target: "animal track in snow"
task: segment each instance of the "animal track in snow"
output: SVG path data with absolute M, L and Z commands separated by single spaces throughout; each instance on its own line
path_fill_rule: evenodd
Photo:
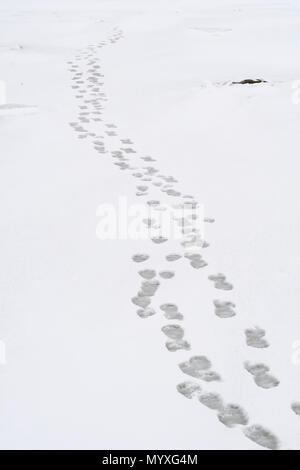
M 166 260 L 170 262 L 173 262 L 178 260 L 182 258 L 182 256 L 180 254 L 172 253 L 168 255 L 166 255 Z
M 216 289 L 227 290 L 231 290 L 233 289 L 233 285 L 226 281 L 226 277 L 224 274 L 220 273 L 217 274 L 208 276 L 208 279 L 214 282 L 214 285 Z
M 258 327 L 256 327 L 252 329 L 247 329 L 245 330 L 246 340 L 246 344 L 251 347 L 258 348 L 265 348 L 269 347 L 269 343 L 267 341 L 264 337 L 266 333 L 265 330 L 262 329 Z
M 148 280 L 153 279 L 156 275 L 156 271 L 151 269 L 147 269 L 139 271 L 139 275 L 143 278 Z
M 136 153 L 135 150 L 130 147 L 124 147 L 126 148 L 121 148 L 121 150 L 128 154 L 132 154 Z
M 270 368 L 266 365 L 261 363 L 259 363 L 252 365 L 251 366 L 249 362 L 245 362 L 244 366 L 247 371 L 254 376 L 260 374 L 269 372 Z
M 166 237 L 160 236 L 156 236 L 158 237 L 153 237 L 151 240 L 156 244 L 161 244 L 167 241 L 168 239 Z
M 151 301 L 151 300 L 149 297 L 145 296 L 137 296 L 132 298 L 132 302 L 136 305 L 144 309 L 145 309 L 150 305 Z
M 175 273 L 172 271 L 160 271 L 159 273 L 160 277 L 162 277 L 164 279 L 170 279 L 174 277 Z
M 167 349 L 171 352 L 175 352 L 178 350 L 190 350 L 191 347 L 189 343 L 185 340 L 178 340 L 174 341 L 170 341 L 166 343 L 166 345 Z
M 227 404 L 218 414 L 218 418 L 221 423 L 228 427 L 233 427 L 237 425 L 246 425 L 248 422 L 248 417 L 246 413 L 239 405 L 233 404 Z
M 176 340 L 180 340 L 183 339 L 184 335 L 184 331 L 182 327 L 179 325 L 176 324 L 172 325 L 167 325 L 162 327 L 162 332 L 170 339 Z
M 209 408 L 214 410 L 221 411 L 224 407 L 222 398 L 219 394 L 211 392 L 207 392 L 209 393 L 204 393 L 199 395 L 199 401 L 204 405 Z
M 189 399 L 191 399 L 196 396 L 201 392 L 201 386 L 196 383 L 190 381 L 186 381 L 177 385 L 177 391 L 185 397 Z
M 200 378 L 201 374 L 201 372 L 210 368 L 211 366 L 211 362 L 204 356 L 192 356 L 188 361 L 180 363 L 179 367 L 184 373 L 192 376 L 198 378 Z
M 149 255 L 145 254 L 140 253 L 133 255 L 133 257 L 132 258 L 134 262 L 139 262 L 137 263 L 143 262 L 149 259 Z
M 178 313 L 178 309 L 177 305 L 169 303 L 168 303 L 160 305 L 160 308 L 164 313 L 165 318 L 169 319 L 178 320 L 183 320 L 183 316 L 179 311 Z
M 142 282 L 141 289 L 143 297 L 144 296 L 153 296 L 156 292 L 159 286 L 160 286 L 160 282 L 156 279 L 149 279 L 151 280 L 146 280 Z
M 201 380 L 206 381 L 204 382 L 220 381 L 221 379 L 220 375 L 217 373 L 213 371 L 206 371 L 201 374 Z
M 268 430 L 264 428 L 264 427 L 260 425 L 255 424 L 245 428 L 243 431 L 245 436 L 249 439 L 261 446 L 267 448 L 271 450 L 277 450 L 279 447 L 279 441 L 277 437 Z
M 143 309 L 139 309 L 137 310 L 137 314 L 142 318 L 147 318 L 154 315 L 156 313 L 154 309 L 150 308 L 147 308 Z
M 253 375 L 255 384 L 262 388 L 267 389 L 276 387 L 280 384 L 279 380 L 274 377 L 270 374 L 268 373 L 269 371 L 269 367 L 264 364 L 260 363 L 252 365 L 248 362 L 247 361 L 244 365 L 246 370 L 251 374 Z
M 190 264 L 193 268 L 198 269 L 203 268 L 207 266 L 207 264 L 203 259 L 201 254 L 200 253 L 186 252 L 184 256 L 190 261 Z
M 277 387 L 279 384 L 280 383 L 278 379 L 273 376 L 269 374 L 257 374 L 259 375 L 255 375 L 254 380 L 257 386 L 266 389 Z
M 189 350 L 191 346 L 190 345 L 185 339 L 184 341 L 184 331 L 182 327 L 178 325 L 174 324 L 162 326 L 162 332 L 172 341 L 167 341 L 166 343 L 166 347 L 170 352 L 174 352 L 178 350 Z
M 235 308 L 235 304 L 229 301 L 226 301 L 214 300 L 215 312 L 216 315 L 221 318 L 230 318 L 236 315 L 236 313 L 233 309 Z
M 148 186 L 139 185 L 138 187 L 137 185 L 137 190 L 141 192 L 146 192 L 148 188 Z
M 179 364 L 179 368 L 180 368 L 182 372 L 193 377 L 198 378 L 207 382 L 216 381 L 220 381 L 220 376 L 213 371 L 207 370 L 211 368 L 211 362 L 204 356 L 193 356 L 187 361 L 183 362 Z
M 153 158 L 149 156 L 145 156 L 147 157 L 142 157 L 140 158 L 144 160 L 145 161 L 149 162 L 153 162 L 157 161 Z

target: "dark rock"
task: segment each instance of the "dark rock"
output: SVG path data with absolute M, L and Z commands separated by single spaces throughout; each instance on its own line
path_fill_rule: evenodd
M 244 80 L 236 82 L 232 82 L 232 85 L 241 84 L 251 84 L 268 83 L 265 80 L 261 79 L 244 79 Z

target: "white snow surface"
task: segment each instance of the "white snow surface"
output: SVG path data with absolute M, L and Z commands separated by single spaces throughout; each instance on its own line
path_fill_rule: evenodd
M 300 401 L 300 360 L 295 360 L 295 342 L 300 340 L 299 247 L 299 197 L 300 105 L 293 100 L 295 82 L 300 79 L 300 2 L 296 0 L 31 0 L 0 0 L 0 78 L 7 86 L 7 105 L 0 105 L 0 176 L 1 198 L 0 339 L 6 344 L 6 363 L 0 365 L 0 448 L 10 449 L 263 449 L 244 435 L 241 427 L 228 428 L 219 422 L 214 411 L 177 393 L 176 384 L 191 379 L 177 367 L 192 355 L 206 355 L 223 380 L 200 385 L 207 390 L 219 393 L 225 402 L 238 404 L 249 414 L 249 424 L 261 424 L 279 438 L 281 449 L 300 449 L 300 419 L 291 409 L 291 402 Z M 107 99 L 104 103 L 103 122 L 95 123 L 102 135 L 104 123 L 114 122 L 119 137 L 132 139 L 138 156 L 151 155 L 162 172 L 176 177 L 184 191 L 203 203 L 207 217 L 215 218 L 214 224 L 206 224 L 206 238 L 210 244 L 203 255 L 209 266 L 194 271 L 184 259 L 169 264 L 163 256 L 179 249 L 176 240 L 157 246 L 149 240 L 99 240 L 96 235 L 98 206 L 102 203 L 118 203 L 118 196 L 126 196 L 131 203 L 136 202 L 134 178 L 114 166 L 110 158 L 97 153 L 88 139 L 78 139 L 69 123 L 77 120 L 78 108 L 67 62 L 90 46 L 109 39 L 115 31 L 122 31 L 121 40 L 97 50 Z M 175 269 L 175 278 L 162 281 L 152 305 L 158 313 L 147 319 L 139 318 L 130 299 L 136 294 L 140 280 L 137 271 L 148 267 L 156 270 Z M 192 346 L 191 351 L 168 352 L 161 327 L 166 324 L 158 305 L 168 302 L 176 303 L 184 316 L 185 335 Z M 265 363 L 281 384 L 268 390 L 258 387 L 242 363 Z M 245 343 L 245 328 L 263 327 L 270 348 L 256 350 Z M 222 297 L 236 303 L 236 317 L 221 320 L 214 314 L 213 299 Z M 224 272 L 235 288 L 223 297 L 207 277 L 218 272 Z M 262 78 L 268 82 L 258 85 L 229 85 L 244 78 Z M 131 256 L 139 251 L 151 255 L 147 263 L 132 263 Z M 150 190 L 150 200 L 162 197 L 156 187 Z

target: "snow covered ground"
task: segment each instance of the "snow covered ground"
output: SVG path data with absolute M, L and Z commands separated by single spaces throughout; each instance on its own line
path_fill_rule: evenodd
M 0 447 L 4 449 L 226 449 L 300 449 L 300 374 L 299 215 L 299 190 L 300 50 L 300 5 L 298 0 L 50 0 L 0 0 L 0 80 L 6 84 L 6 100 L 0 104 L 1 200 L 0 339 L 7 353 L 0 366 Z M 205 222 L 205 241 L 187 248 L 172 238 L 161 244 L 148 240 L 99 240 L 99 208 L 103 203 L 117 206 L 121 197 L 130 205 L 153 200 L 176 205 L 189 201 L 199 201 L 211 223 Z M 138 271 L 155 270 L 160 283 L 153 297 L 156 283 L 146 282 L 136 300 L 143 279 Z M 157 313 L 145 319 L 135 313 L 142 298 Z M 266 80 L 258 85 L 231 85 L 246 78 Z M 183 320 L 172 310 L 159 309 L 166 303 L 177 305 Z M 131 258 L 139 252 L 150 258 L 138 264 Z M 166 348 L 169 336 L 182 337 L 189 345 L 177 339 Z M 162 271 L 175 272 L 171 280 L 157 274 Z M 171 252 L 181 256 L 176 262 L 165 259 Z M 224 273 L 226 279 L 209 280 L 218 273 Z M 191 248 L 196 254 L 191 260 L 184 256 Z M 154 163 L 142 159 L 150 155 Z M 149 186 L 144 192 L 136 186 Z

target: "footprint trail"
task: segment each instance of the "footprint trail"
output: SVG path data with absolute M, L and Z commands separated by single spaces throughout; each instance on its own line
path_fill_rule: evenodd
M 150 258 L 148 253 L 138 252 L 132 255 L 132 261 L 144 267 L 136 272 L 140 283 L 137 292 L 131 299 L 133 305 L 137 307 L 136 314 L 141 319 L 151 321 L 150 317 L 159 314 L 163 320 L 172 322 L 161 326 L 162 333 L 166 338 L 166 350 L 171 353 L 192 351 L 192 347 L 186 336 L 184 325 L 184 317 L 177 305 L 168 299 L 158 307 L 153 305 L 158 288 L 162 292 L 165 284 L 176 282 L 176 270 L 165 269 L 165 262 L 170 263 L 180 269 L 181 263 L 188 263 L 195 275 L 208 269 L 208 263 L 203 254 L 203 250 L 209 247 L 209 243 L 204 240 L 200 222 L 212 224 L 216 221 L 208 216 L 200 221 L 198 211 L 199 205 L 194 196 L 180 187 L 179 182 L 175 176 L 163 173 L 158 167 L 156 159 L 148 155 L 140 156 L 130 136 L 119 135 L 118 126 L 113 122 L 107 122 L 105 118 L 105 110 L 108 97 L 104 89 L 104 75 L 100 59 L 101 49 L 117 44 L 123 37 L 123 33 L 119 28 L 115 28 L 107 40 L 92 44 L 77 53 L 67 64 L 71 77 L 71 87 L 74 91 L 78 106 L 77 117 L 68 123 L 83 146 L 88 141 L 99 158 L 109 159 L 116 169 L 126 173 L 132 180 L 132 192 L 138 200 L 144 200 L 150 212 L 149 216 L 142 221 L 150 233 L 149 242 L 154 246 L 165 248 L 161 267 L 148 265 Z M 196 353 L 177 365 L 182 373 L 201 381 L 201 385 L 197 382 L 185 381 L 177 385 L 177 391 L 187 399 L 197 398 L 197 402 L 216 412 L 218 421 L 229 428 L 238 426 L 242 428 L 244 436 L 263 447 L 271 449 L 279 448 L 279 440 L 269 431 L 259 424 L 248 425 L 249 417 L 240 405 L 231 403 L 225 404 L 219 393 L 203 390 L 203 384 L 213 382 L 217 385 L 222 379 L 218 372 L 211 369 L 211 361 L 202 353 Z M 229 298 L 223 298 L 221 294 L 228 295 L 235 289 L 224 273 L 208 274 L 208 279 L 219 293 L 218 298 L 212 301 L 212 309 L 221 322 L 233 321 L 237 314 L 235 303 Z M 269 367 L 262 364 L 251 365 L 247 362 L 243 367 L 251 376 L 258 387 L 266 389 L 277 387 L 280 382 L 269 373 Z M 178 241 L 178 250 L 172 253 L 168 247 L 168 238 L 163 231 L 164 227 L 163 216 L 170 208 L 174 209 L 173 222 L 181 235 Z M 258 327 L 245 329 L 246 343 L 248 347 L 261 349 L 268 348 L 269 344 L 265 338 L 266 332 Z M 290 407 L 296 415 L 300 414 L 300 404 L 295 402 Z

